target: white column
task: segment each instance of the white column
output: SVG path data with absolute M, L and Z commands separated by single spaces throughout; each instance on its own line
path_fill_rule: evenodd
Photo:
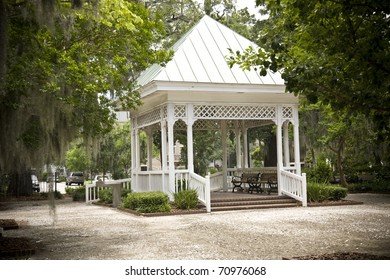
M 167 125 L 165 120 L 164 120 L 162 121 L 161 122 L 161 152 L 162 180 L 162 188 L 164 192 L 167 192 L 167 189 L 165 181 L 165 173 L 167 169 L 167 131 L 166 127 Z
M 168 179 L 169 184 L 168 188 L 169 192 L 168 194 L 172 200 L 173 198 L 173 194 L 175 191 L 175 175 L 174 154 L 174 125 L 175 121 L 174 120 L 174 106 L 173 104 L 169 104 L 167 110 L 168 108 L 168 119 L 167 123 L 168 127 L 168 157 L 169 177 L 169 181 Z
M 282 151 L 283 147 L 282 138 L 282 107 L 278 105 L 277 110 L 277 118 L 276 122 L 277 128 L 277 165 L 278 185 L 278 194 L 281 195 L 281 184 L 283 184 L 282 180 L 281 179 L 281 170 L 283 170 L 283 156 Z
M 131 175 L 132 181 L 133 187 L 132 185 L 133 190 L 137 190 L 138 189 L 136 173 L 136 143 L 135 139 L 136 127 L 136 120 L 135 118 L 131 118 Z
M 293 126 L 294 124 L 294 158 L 296 170 L 296 174 L 299 175 L 301 175 L 301 171 L 300 154 L 300 150 L 299 131 L 299 122 L 298 109 L 298 105 L 297 105 L 293 107 L 294 121 Z
M 222 144 L 223 154 L 222 152 L 223 161 L 222 165 L 223 179 L 223 190 L 226 191 L 227 191 L 228 186 L 227 183 L 227 140 L 226 142 L 227 134 L 227 129 L 226 122 L 225 120 L 221 120 L 221 130 Z
M 284 124 L 283 122 L 283 143 L 284 165 L 287 167 L 291 166 L 290 165 L 290 160 L 289 141 L 289 123 L 287 120 Z
M 193 126 L 194 122 L 193 115 L 193 105 L 188 103 L 187 108 L 187 123 L 186 121 L 187 127 L 187 165 L 188 171 L 193 173 L 194 171 L 194 163 L 193 144 Z
M 147 140 L 147 163 L 148 171 L 151 171 L 153 167 L 152 166 L 153 154 L 152 150 L 153 146 L 153 142 L 152 131 L 150 127 L 149 126 L 146 130 Z
M 239 123 L 237 120 L 235 123 L 235 128 L 236 146 L 236 166 L 237 168 L 241 168 L 242 166 L 241 147 L 241 132 L 239 127 Z
M 248 168 L 249 166 L 249 162 L 250 158 L 248 148 L 248 129 L 245 127 L 242 128 L 243 142 L 243 158 L 244 162 L 243 166 L 244 168 Z

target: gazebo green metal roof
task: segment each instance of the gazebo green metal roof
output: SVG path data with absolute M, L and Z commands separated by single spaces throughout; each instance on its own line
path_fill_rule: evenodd
M 258 46 L 252 42 L 206 15 L 173 46 L 174 56 L 172 60 L 168 62 L 166 66 L 154 65 L 143 72 L 138 79 L 138 83 L 141 87 L 146 86 L 153 81 L 176 82 L 205 83 L 255 85 L 284 85 L 284 81 L 281 77 L 280 73 L 273 73 L 269 72 L 266 76 L 260 76 L 257 71 L 244 71 L 236 65 L 232 68 L 227 65 L 226 58 L 229 54 L 229 48 L 235 52 L 239 51 L 243 52 L 249 45 L 256 49 Z

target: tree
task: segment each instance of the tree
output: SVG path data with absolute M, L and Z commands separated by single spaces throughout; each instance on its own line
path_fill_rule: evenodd
M 152 19 L 147 10 L 135 3 L 123 0 L 99 1 L 0 1 L 0 38 L 6 38 L 0 44 L 0 104 L 2 108 L 0 112 L 0 128 L 2 132 L 0 136 L 0 172 L 22 174 L 31 167 L 54 161 L 64 156 L 68 143 L 81 135 L 86 140 L 111 130 L 115 119 L 113 112 L 119 102 L 127 109 L 139 105 L 139 96 L 135 90 L 135 79 L 142 70 L 154 63 L 164 63 L 170 59 L 171 53 L 158 47 L 164 36 L 164 28 L 157 15 Z M 28 193 L 31 188 L 26 183 L 15 184 L 15 188 L 25 188 L 24 193 Z
M 255 66 L 261 75 L 267 75 L 267 70 L 276 71 L 281 70 L 282 76 L 286 83 L 286 90 L 293 93 L 306 96 L 311 103 L 315 103 L 319 100 L 325 104 L 330 104 L 334 110 L 346 110 L 352 114 L 361 113 L 371 119 L 376 126 L 377 131 L 388 136 L 390 132 L 390 96 L 389 92 L 390 76 L 390 56 L 389 52 L 390 46 L 390 2 L 383 0 L 352 0 L 348 1 L 292 0 L 257 0 L 257 4 L 263 5 L 263 13 L 268 13 L 269 17 L 264 23 L 258 44 L 262 47 L 257 50 L 250 48 L 243 53 L 235 54 L 229 60 L 231 64 L 238 63 L 245 69 Z

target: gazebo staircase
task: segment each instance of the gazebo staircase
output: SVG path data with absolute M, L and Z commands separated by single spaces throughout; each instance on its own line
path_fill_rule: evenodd
M 241 210 L 262 209 L 275 208 L 298 207 L 302 205 L 301 202 L 287 196 L 269 195 L 246 194 L 236 193 L 212 193 L 211 198 L 211 212 L 222 211 Z

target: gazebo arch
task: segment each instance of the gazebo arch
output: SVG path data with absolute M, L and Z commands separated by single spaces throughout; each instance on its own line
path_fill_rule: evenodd
M 227 164 L 226 149 L 224 149 L 222 173 L 220 177 L 212 179 L 207 175 L 205 179 L 194 172 L 193 132 L 198 129 L 204 129 L 208 125 L 220 130 L 223 142 L 229 130 L 233 130 L 238 140 L 242 137 L 244 145 L 237 141 L 237 171 L 242 171 L 248 168 L 247 129 L 266 124 L 275 124 L 277 129 L 277 155 L 278 193 L 289 195 L 300 200 L 306 206 L 305 189 L 305 178 L 301 176 L 299 142 L 298 98 L 292 94 L 285 92 L 285 85 L 279 73 L 269 73 L 264 78 L 255 71 L 244 71 L 238 67 L 229 68 L 224 57 L 229 54 L 229 49 L 242 51 L 249 46 L 257 47 L 256 45 L 208 16 L 204 16 L 199 23 L 195 26 L 172 47 L 175 52 L 173 59 L 165 66 L 154 65 L 141 74 L 138 80 L 142 103 L 140 107 L 130 112 L 132 128 L 132 188 L 136 191 L 147 191 L 160 190 L 172 195 L 176 190 L 178 178 L 185 178 L 191 186 L 198 188 L 201 202 L 209 200 L 210 188 L 218 187 L 227 192 L 229 185 Z M 178 170 L 175 166 L 174 139 L 175 124 L 180 121 L 180 129 L 185 129 L 187 134 L 187 168 Z M 153 170 L 152 161 L 152 136 L 157 130 L 161 135 L 161 170 Z M 139 132 L 142 128 L 147 134 L 148 159 L 147 170 L 141 166 L 140 157 Z M 294 126 L 294 163 L 290 166 L 288 135 L 288 127 L 290 123 Z M 226 143 L 221 144 L 226 148 Z

